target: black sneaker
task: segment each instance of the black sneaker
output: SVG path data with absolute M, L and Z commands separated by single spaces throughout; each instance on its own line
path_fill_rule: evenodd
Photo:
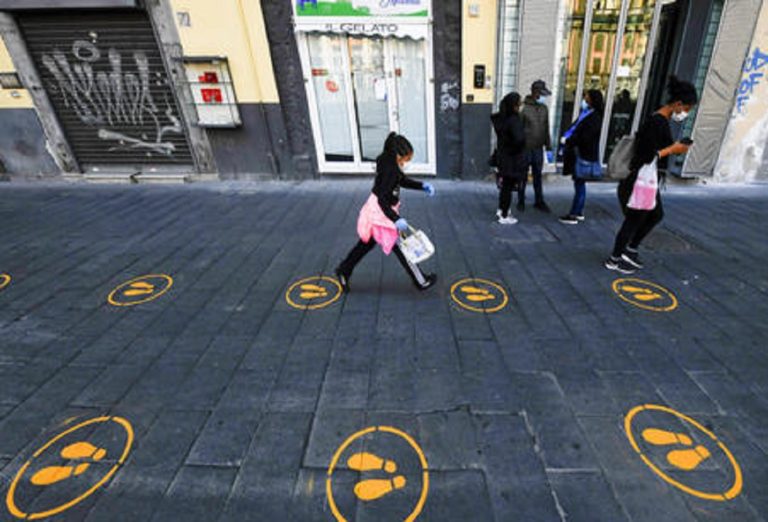
M 571 214 L 560 217 L 559 220 L 561 223 L 570 225 L 574 225 L 579 223 L 579 219 L 575 216 Z
M 341 269 L 338 266 L 335 270 L 335 274 L 341 286 L 344 293 L 348 293 L 350 289 L 347 275 L 343 273 Z
M 622 254 L 621 259 L 638 269 L 642 269 L 644 266 L 639 257 L 639 252 L 627 250 Z
M 524 212 L 525 210 L 525 202 L 523 201 L 519 201 L 516 207 L 519 212 Z
M 604 261 L 604 267 L 610 270 L 617 271 L 623 274 L 632 274 L 636 272 L 636 268 L 621 258 L 617 258 L 612 256 Z
M 437 275 L 435 274 L 428 274 L 426 277 L 426 282 L 422 285 L 417 288 L 421 291 L 422 291 L 426 290 L 433 286 L 436 282 L 437 280 Z
M 544 201 L 540 201 L 542 202 L 535 203 L 534 208 L 535 208 L 545 213 L 551 213 L 551 209 L 548 206 Z

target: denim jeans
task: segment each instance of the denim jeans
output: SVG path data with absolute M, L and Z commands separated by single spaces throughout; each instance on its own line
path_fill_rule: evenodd
M 574 179 L 574 186 L 575 192 L 571 209 L 570 215 L 579 216 L 583 215 L 586 199 L 586 182 L 581 179 Z
M 544 156 L 543 148 L 526 151 L 526 175 L 520 184 L 518 192 L 518 201 L 524 202 L 527 183 L 527 169 L 530 167 L 533 177 L 535 198 L 535 202 L 539 203 L 543 202 L 542 175 Z

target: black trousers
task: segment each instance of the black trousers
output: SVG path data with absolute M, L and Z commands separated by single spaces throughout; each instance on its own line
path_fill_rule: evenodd
M 342 273 L 349 279 L 357 264 L 370 252 L 376 247 L 377 244 L 372 238 L 367 244 L 361 240 L 356 244 L 339 266 Z M 417 287 L 422 287 L 428 282 L 418 266 L 410 262 L 396 244 L 392 251 Z
M 633 249 L 637 249 L 645 237 L 662 221 L 664 214 L 661 198 L 657 196 L 656 207 L 652 210 L 648 211 L 631 209 L 625 207 L 625 218 L 621 228 L 618 233 L 616 238 L 612 255 L 617 258 L 622 255 L 628 246 Z
M 508 217 L 512 201 L 512 194 L 518 187 L 519 182 L 509 177 L 501 177 L 500 180 L 499 207 L 498 207 L 502 212 L 502 217 Z

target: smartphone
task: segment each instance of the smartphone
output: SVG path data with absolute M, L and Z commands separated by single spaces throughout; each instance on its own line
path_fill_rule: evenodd
M 690 146 L 691 145 L 693 144 L 693 140 L 691 138 L 687 137 L 686 137 L 680 140 L 680 142 L 681 144 Z

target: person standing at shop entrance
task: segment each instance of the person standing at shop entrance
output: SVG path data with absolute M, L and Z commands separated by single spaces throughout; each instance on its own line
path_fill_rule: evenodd
M 534 207 L 549 214 L 550 210 L 543 198 L 542 175 L 544 160 L 544 148 L 548 151 L 552 149 L 549 128 L 549 115 L 546 103 L 551 93 L 543 80 L 536 80 L 531 87 L 531 94 L 526 97 L 521 111 L 526 137 L 526 172 L 529 167 L 533 177 L 535 200 Z M 521 182 L 518 192 L 518 202 L 517 209 L 522 213 L 525 209 L 527 178 L 527 173 Z
M 586 183 L 591 178 L 600 178 L 602 165 L 599 152 L 604 108 L 604 99 L 602 93 L 595 89 L 591 89 L 584 94 L 581 104 L 581 112 L 577 120 L 568 130 L 563 137 L 564 159 L 563 174 L 572 176 L 574 183 L 574 196 L 569 213 L 559 218 L 560 222 L 564 224 L 577 224 L 585 220 L 584 209 L 586 202 Z
M 503 225 L 511 225 L 517 223 L 517 219 L 510 213 L 513 190 L 521 183 L 526 171 L 525 150 L 525 137 L 523 125 L 519 112 L 522 97 L 516 91 L 506 95 L 502 100 L 499 107 L 499 111 L 491 116 L 493 127 L 497 137 L 497 148 L 495 154 L 496 161 L 498 165 L 500 180 L 500 187 L 499 202 L 497 214 L 498 222 Z

